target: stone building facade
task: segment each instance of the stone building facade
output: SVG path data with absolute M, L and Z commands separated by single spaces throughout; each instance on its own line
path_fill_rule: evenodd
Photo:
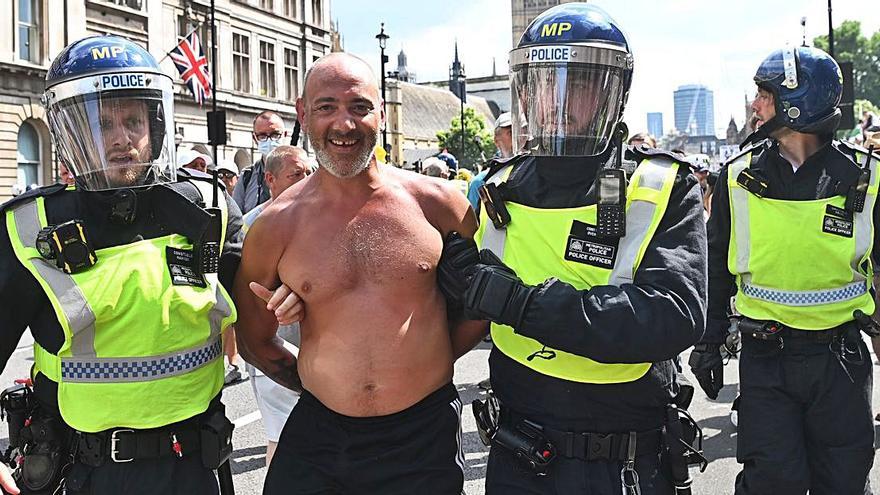
M 0 2 L 0 17 L 12 20 L 0 24 L 0 202 L 10 197 L 12 184 L 51 183 L 57 178 L 57 165 L 50 142 L 45 114 L 40 102 L 45 76 L 53 58 L 67 44 L 90 35 L 115 34 L 135 40 L 161 61 L 162 70 L 175 80 L 175 101 L 176 143 L 182 148 L 190 147 L 208 152 L 205 112 L 210 109 L 210 101 L 200 108 L 183 85 L 171 60 L 163 57 L 192 29 L 198 29 L 205 52 L 210 54 L 209 0 L 17 0 Z M 330 0 L 216 0 L 217 53 L 217 93 L 218 109 L 226 110 L 227 144 L 218 148 L 219 160 L 232 159 L 241 167 L 249 165 L 256 158 L 251 136 L 252 118 L 262 110 L 274 110 L 283 116 L 288 129 L 292 129 L 295 118 L 294 102 L 302 88 L 306 70 L 320 57 L 331 50 Z

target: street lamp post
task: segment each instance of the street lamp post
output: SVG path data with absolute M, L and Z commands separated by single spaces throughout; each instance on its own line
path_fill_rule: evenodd
M 384 32 L 384 23 L 381 22 L 380 33 L 375 36 L 379 43 L 381 56 L 380 60 L 381 62 L 381 89 L 383 104 L 384 108 L 386 105 L 386 76 L 385 65 L 389 60 L 385 54 L 386 42 L 391 37 Z M 382 130 L 383 144 L 383 149 L 387 149 L 388 144 L 387 139 L 387 122 Z
M 458 80 L 460 96 L 460 117 L 461 139 L 461 155 L 459 158 L 460 166 L 463 162 L 465 153 L 465 135 L 464 112 L 464 106 L 465 98 L 464 94 L 465 88 L 465 76 L 462 70 L 458 76 Z

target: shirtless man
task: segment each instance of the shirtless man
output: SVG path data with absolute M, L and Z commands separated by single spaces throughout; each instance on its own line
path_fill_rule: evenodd
M 297 113 L 317 155 L 320 170 L 283 192 L 262 214 L 249 231 L 235 288 L 239 313 L 239 341 L 243 355 L 273 379 L 303 394 L 283 431 L 264 487 L 265 494 L 334 493 L 387 493 L 460 494 L 463 483 L 463 457 L 460 444 L 460 402 L 452 382 L 454 360 L 481 339 L 486 325 L 471 321 L 452 328 L 447 319 L 446 304 L 437 284 L 437 267 L 445 236 L 453 230 L 472 237 L 477 221 L 466 199 L 446 181 L 428 178 L 376 163 L 373 151 L 385 117 L 374 74 L 365 62 L 348 54 L 334 53 L 321 58 L 307 74 L 304 95 L 297 102 Z M 301 346 L 298 360 L 275 337 L 274 303 L 264 287 L 290 286 L 302 299 Z

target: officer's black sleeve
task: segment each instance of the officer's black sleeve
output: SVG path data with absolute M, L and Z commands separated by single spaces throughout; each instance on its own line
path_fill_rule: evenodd
M 244 234 L 242 230 L 242 214 L 240 209 L 237 204 L 230 195 L 224 192 L 224 197 L 227 203 L 228 215 L 227 225 L 224 246 L 221 256 L 218 276 L 220 281 L 231 295 L 234 280 L 238 267 L 240 263 Z
M 729 321 L 727 316 L 730 298 L 735 292 L 735 278 L 729 271 L 727 266 L 731 227 L 731 222 L 727 179 L 729 170 L 725 166 L 720 172 L 714 189 L 711 207 L 711 215 L 707 223 L 708 247 L 708 302 L 706 331 L 701 341 L 705 343 L 722 344 L 726 338 Z
M 657 362 L 669 359 L 695 343 L 702 335 L 705 323 L 706 295 L 706 235 L 700 186 L 691 174 L 682 172 L 670 198 L 670 204 L 636 272 L 633 283 L 620 286 L 598 286 L 581 292 L 568 284 L 557 281 L 544 285 L 534 297 L 517 332 L 556 349 L 584 356 L 600 362 L 617 363 Z
M 9 359 L 20 340 L 29 323 L 35 320 L 39 307 L 39 299 L 33 296 L 43 293 L 36 280 L 18 260 L 14 254 L 7 230 L 5 212 L 0 211 L 0 370 L 4 369 Z

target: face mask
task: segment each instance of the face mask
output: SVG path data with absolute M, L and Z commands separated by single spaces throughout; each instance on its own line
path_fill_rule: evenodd
M 281 144 L 279 140 L 266 139 L 257 143 L 258 149 L 263 156 L 267 155 Z

